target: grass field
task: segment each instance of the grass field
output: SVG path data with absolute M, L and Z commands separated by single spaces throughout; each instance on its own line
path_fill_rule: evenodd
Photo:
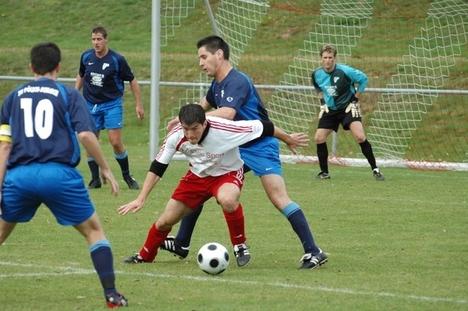
M 208 276 L 199 270 L 195 258 L 196 251 L 204 242 L 217 241 L 229 247 L 229 240 L 222 213 L 213 201 L 207 205 L 194 234 L 191 252 L 186 260 L 180 260 L 164 252 L 159 253 L 156 263 L 134 266 L 123 265 L 122 259 L 139 249 L 145 238 L 149 226 L 162 210 L 173 188 L 186 169 L 186 163 L 177 160 L 170 167 L 163 180 L 154 191 L 145 208 L 140 213 L 124 217 L 116 215 L 115 208 L 137 196 L 135 191 L 124 189 L 118 197 L 112 198 L 106 188 L 91 192 L 113 248 L 119 288 L 129 298 L 132 310 L 309 310 L 317 308 L 321 310 L 466 310 L 468 306 L 468 247 L 466 241 L 468 234 L 468 204 L 466 194 L 467 174 L 459 172 L 430 172 L 401 169 L 385 169 L 386 182 L 376 182 L 366 168 L 331 167 L 332 180 L 319 181 L 311 177 L 318 170 L 315 165 L 285 164 L 285 176 L 291 197 L 300 203 L 310 221 L 319 245 L 329 253 L 330 261 L 315 271 L 296 270 L 303 251 L 288 223 L 270 204 L 257 178 L 248 174 L 242 198 L 245 206 L 246 227 L 253 258 L 249 266 L 239 269 L 233 261 L 227 271 L 219 276 Z M 26 225 L 19 225 L 5 245 L 0 248 L 0 310 L 96 310 L 104 308 L 99 283 L 94 273 L 84 240 L 70 228 L 62 229 L 46 209 L 40 209 L 34 220 Z M 135 176 L 141 181 L 148 166 L 147 156 L 133 156 Z M 84 174 L 88 179 L 86 168 L 81 164 Z

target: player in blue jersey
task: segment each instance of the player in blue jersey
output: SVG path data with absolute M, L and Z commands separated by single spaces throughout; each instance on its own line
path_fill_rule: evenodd
M 141 120 L 144 118 L 144 110 L 141 100 L 141 93 L 138 83 L 125 58 L 116 52 L 108 48 L 107 43 L 107 30 L 103 27 L 99 26 L 92 29 L 92 40 L 93 48 L 86 51 L 81 55 L 80 62 L 79 72 L 76 78 L 75 88 L 79 89 L 83 88 L 83 94 L 87 102 L 87 105 L 95 121 L 98 138 L 100 130 L 107 129 L 109 142 L 112 145 L 115 157 L 121 169 L 123 177 L 125 181 L 130 189 L 139 189 L 139 185 L 130 173 L 129 166 L 128 153 L 122 141 L 123 109 L 124 81 L 129 81 L 130 87 L 134 95 L 137 118 Z M 94 158 L 89 155 L 88 164 L 91 172 L 92 178 L 88 186 L 90 188 L 101 188 L 101 182 L 99 176 L 99 169 Z
M 229 60 L 229 46 L 223 39 L 217 36 L 210 36 L 200 40 L 197 44 L 200 68 L 214 79 L 206 95 L 200 103 L 206 111 L 215 108 L 207 114 L 233 120 L 269 120 L 268 114 L 250 78 L 244 73 L 234 69 Z M 301 259 L 301 268 L 312 269 L 324 264 L 329 257 L 319 248 L 315 242 L 307 220 L 299 205 L 289 198 L 284 180 L 282 176 L 282 169 L 279 154 L 279 143 L 277 139 L 272 137 L 263 137 L 239 147 L 242 160 L 244 161 L 246 171 L 252 170 L 255 175 L 259 176 L 265 191 L 273 205 L 287 218 L 298 237 L 304 249 L 304 254 Z M 182 221 L 177 236 L 167 238 L 162 248 L 170 251 L 182 257 L 186 257 L 188 253 L 188 248 L 195 223 L 201 211 L 201 207 L 197 212 L 187 215 Z
M 103 180 L 109 182 L 113 194 L 117 195 L 119 187 L 107 163 L 94 133 L 94 124 L 86 108 L 84 99 L 76 90 L 56 82 L 61 56 L 60 49 L 53 43 L 41 43 L 32 48 L 30 66 L 35 76 L 35 80 L 18 87 L 6 97 L 0 112 L 0 172 L 1 198 L 0 221 L 0 245 L 4 242 L 18 223 L 27 222 L 32 218 L 42 203 L 48 207 L 60 225 L 72 225 L 83 235 L 88 243 L 92 260 L 101 282 L 108 307 L 113 308 L 127 305 L 127 300 L 116 290 L 111 247 L 105 235 L 86 188 L 82 177 L 76 168 L 80 160 L 79 140 L 83 145 L 89 154 L 93 156 L 100 168 Z
M 317 178 L 322 179 L 330 179 L 328 167 L 328 150 L 326 142 L 327 138 L 332 131 L 337 131 L 341 123 L 344 130 L 350 130 L 354 138 L 361 148 L 362 152 L 370 164 L 374 176 L 376 180 L 383 181 L 384 177 L 377 166 L 371 145 L 365 135 L 364 129 L 361 120 L 361 114 L 359 102 L 359 98 L 366 88 L 368 81 L 367 76 L 361 71 L 346 65 L 336 63 L 336 58 L 337 50 L 333 45 L 327 44 L 320 49 L 321 67 L 312 72 L 312 83 L 319 94 L 321 105 L 319 115 L 318 127 L 315 134 L 315 139 L 317 146 L 317 154 L 321 171 L 318 173 Z

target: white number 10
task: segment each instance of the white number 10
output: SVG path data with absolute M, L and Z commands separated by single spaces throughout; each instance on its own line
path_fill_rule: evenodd
M 34 130 L 41 139 L 45 139 L 49 138 L 52 132 L 53 124 L 53 114 L 54 112 L 53 105 L 49 99 L 43 99 L 39 101 L 36 107 L 33 121 L 32 106 L 32 98 L 21 98 L 20 106 L 24 113 L 24 128 L 26 137 L 34 137 Z

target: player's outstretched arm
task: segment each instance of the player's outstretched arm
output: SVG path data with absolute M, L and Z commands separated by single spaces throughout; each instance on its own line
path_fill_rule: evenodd
M 117 195 L 119 191 L 119 186 L 107 162 L 104 157 L 103 153 L 96 136 L 93 132 L 89 131 L 84 131 L 77 134 L 81 143 L 84 147 L 89 155 L 93 157 L 99 166 L 101 171 L 101 176 L 104 183 L 109 182 L 111 187 L 111 192 L 113 195 Z
M 161 177 L 150 171 L 147 174 L 142 188 L 136 199 L 128 203 L 123 205 L 118 208 L 118 213 L 121 215 L 125 215 L 131 212 L 135 213 L 142 209 L 147 198 L 150 193 L 155 185 L 157 184 Z
M 294 133 L 288 134 L 283 130 L 280 128 L 275 126 L 274 131 L 274 136 L 286 143 L 288 147 L 291 151 L 293 154 L 297 154 L 297 148 L 300 147 L 304 147 L 308 146 L 309 140 L 308 135 L 304 133 Z

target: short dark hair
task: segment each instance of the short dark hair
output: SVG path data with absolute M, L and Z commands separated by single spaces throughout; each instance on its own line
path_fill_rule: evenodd
M 102 26 L 97 26 L 92 29 L 92 34 L 94 33 L 98 33 L 102 34 L 103 38 L 106 39 L 107 39 L 107 30 Z
M 48 42 L 36 44 L 31 50 L 30 55 L 31 66 L 34 73 L 41 75 L 51 72 L 56 69 L 59 64 L 61 60 L 61 52 L 59 48 L 55 43 Z
M 224 59 L 229 60 L 230 53 L 229 46 L 222 38 L 218 36 L 213 35 L 200 39 L 197 43 L 197 48 L 200 49 L 201 47 L 205 47 L 210 53 L 214 54 L 217 50 L 221 49 L 222 50 L 224 55 Z
M 320 54 L 318 55 L 322 56 L 324 52 L 331 53 L 332 53 L 335 58 L 337 54 L 337 50 L 335 46 L 331 44 L 325 44 L 321 47 L 320 52 Z
M 201 106 L 197 104 L 188 104 L 186 105 L 181 107 L 179 113 L 178 118 L 179 116 L 179 122 L 189 126 L 194 124 L 197 123 L 203 124 L 206 120 L 205 112 Z

